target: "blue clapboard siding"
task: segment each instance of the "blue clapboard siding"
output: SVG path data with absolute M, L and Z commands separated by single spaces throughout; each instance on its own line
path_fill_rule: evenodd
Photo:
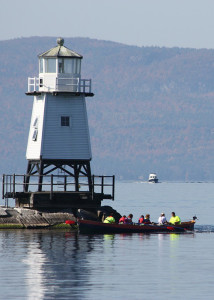
M 43 159 L 82 159 L 91 160 L 91 150 L 87 114 L 85 100 L 85 96 L 67 96 L 62 94 L 55 96 L 49 93 L 44 96 L 45 98 L 43 107 L 40 105 L 38 100 L 34 100 L 34 106 L 32 115 L 31 126 L 28 145 L 29 151 L 27 149 L 27 159 L 38 159 L 41 154 Z M 38 136 L 37 141 L 32 141 L 33 121 L 36 117 L 36 114 L 39 114 L 39 120 L 43 121 L 43 126 L 38 128 Z M 61 126 L 61 116 L 70 116 L 70 126 Z

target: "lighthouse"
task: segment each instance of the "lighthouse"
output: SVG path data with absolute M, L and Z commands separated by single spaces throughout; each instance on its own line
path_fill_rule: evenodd
M 83 56 L 65 47 L 63 38 L 58 38 L 56 46 L 38 56 L 39 64 L 39 77 L 28 77 L 28 88 L 26 95 L 33 96 L 33 106 L 26 152 L 27 166 L 26 172 L 23 176 L 23 191 L 20 191 L 20 185 L 17 181 L 22 175 L 5 175 L 3 178 L 3 196 L 16 198 L 16 207 L 27 207 L 31 208 L 46 207 L 99 207 L 102 199 L 114 199 L 114 176 L 96 176 L 91 174 L 91 168 L 90 164 L 92 157 L 88 122 L 86 104 L 86 97 L 93 97 L 91 79 L 82 79 L 81 74 L 81 64 Z M 19 191 L 17 188 L 19 184 Z
M 64 46 L 64 40 L 61 38 L 57 38 L 57 46 L 39 55 L 39 78 L 29 78 L 27 95 L 34 95 L 34 100 L 31 121 L 27 146 L 26 157 L 28 161 L 27 174 L 27 182 L 32 174 L 39 173 L 39 183 L 38 190 L 41 191 L 42 187 L 43 176 L 49 174 L 57 169 L 74 176 L 75 180 L 75 190 L 78 190 L 79 185 L 78 180 L 83 169 L 87 177 L 90 190 L 91 188 L 91 177 L 90 162 L 92 157 L 86 107 L 85 97 L 94 95 L 91 91 L 91 80 L 81 79 L 81 64 L 82 56 Z

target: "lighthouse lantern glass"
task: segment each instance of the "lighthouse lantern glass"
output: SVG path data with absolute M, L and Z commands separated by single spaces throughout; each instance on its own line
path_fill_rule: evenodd
M 58 73 L 75 74 L 80 74 L 81 70 L 81 63 L 80 59 L 72 58 L 59 58 L 58 61 Z
M 64 73 L 64 59 L 60 58 L 58 60 L 58 73 Z
M 43 65 L 43 60 L 41 57 L 39 60 L 39 72 L 42 73 L 43 73 L 44 70 Z
M 46 58 L 45 61 L 45 72 L 48 73 L 56 73 L 56 59 L 52 58 Z

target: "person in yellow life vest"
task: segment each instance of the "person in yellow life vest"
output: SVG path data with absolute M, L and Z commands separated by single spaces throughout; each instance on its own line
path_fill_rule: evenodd
M 169 223 L 173 224 L 174 225 L 180 224 L 181 222 L 180 217 L 175 215 L 175 212 L 172 212 L 171 214 L 172 216 L 169 221 Z
M 115 223 L 115 218 L 111 215 L 109 215 L 104 221 L 104 223 Z

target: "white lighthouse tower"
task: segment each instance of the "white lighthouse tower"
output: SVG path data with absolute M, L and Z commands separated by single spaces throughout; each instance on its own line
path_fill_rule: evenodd
M 82 56 L 64 46 L 64 40 L 61 38 L 57 38 L 57 46 L 39 55 L 39 77 L 28 78 L 28 90 L 26 95 L 34 97 L 33 107 L 27 146 L 26 156 L 28 163 L 26 174 L 22 175 L 3 175 L 2 194 L 5 199 L 12 198 L 16 199 L 16 207 L 37 208 L 88 208 L 99 209 L 102 199 L 109 199 L 114 200 L 115 176 L 96 176 L 91 174 L 90 162 L 92 158 L 89 131 L 85 98 L 94 96 L 91 90 L 91 79 L 81 79 L 81 66 Z
M 92 157 L 85 98 L 93 96 L 91 89 L 91 79 L 81 79 L 81 64 L 82 56 L 67 48 L 63 45 L 65 41 L 61 38 L 57 38 L 57 46 L 39 55 L 39 78 L 28 78 L 28 90 L 27 95 L 34 95 L 34 100 L 31 121 L 28 140 L 26 155 L 28 162 L 27 172 L 25 180 L 25 191 L 28 191 L 29 180 L 32 175 L 39 174 L 38 191 L 42 191 L 43 176 L 50 174 L 58 169 L 68 175 L 72 175 L 75 180 L 75 191 L 79 191 L 79 177 L 82 175 L 86 176 L 88 180 L 89 190 L 91 190 L 91 176 L 90 161 Z

